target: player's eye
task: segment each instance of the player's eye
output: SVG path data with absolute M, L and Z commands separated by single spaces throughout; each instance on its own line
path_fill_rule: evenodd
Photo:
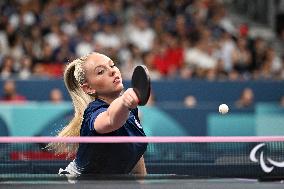
M 105 71 L 104 69 L 99 69 L 97 72 L 98 75 L 102 75 Z

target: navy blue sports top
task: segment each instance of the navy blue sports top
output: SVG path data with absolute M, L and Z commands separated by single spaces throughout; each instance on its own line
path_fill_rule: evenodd
M 81 143 L 76 154 L 75 163 L 78 170 L 81 174 L 121 174 L 130 173 L 131 171 L 144 153 L 146 151 L 147 145 L 146 143 L 114 143 L 116 144 L 108 143 Z M 105 134 L 101 134 L 97 133 L 93 126 L 95 120 L 99 114 L 107 110 L 110 105 L 99 99 L 97 99 L 90 103 L 86 109 L 84 113 L 83 120 L 81 127 L 80 134 L 82 136 L 145 136 L 143 129 L 140 124 L 140 121 L 138 117 L 138 108 L 134 109 L 130 111 L 129 118 L 123 126 L 117 130 Z

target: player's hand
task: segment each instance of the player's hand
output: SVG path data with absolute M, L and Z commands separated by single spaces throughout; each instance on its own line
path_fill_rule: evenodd
M 138 105 L 139 100 L 136 94 L 133 89 L 134 88 L 128 88 L 123 94 L 121 97 L 122 98 L 122 102 L 124 106 L 130 109 L 133 109 L 137 107 Z

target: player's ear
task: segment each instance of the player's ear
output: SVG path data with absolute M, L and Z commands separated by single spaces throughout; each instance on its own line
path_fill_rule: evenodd
M 91 86 L 87 83 L 85 83 L 81 85 L 82 88 L 85 93 L 90 95 L 94 95 L 96 92 L 96 90 L 90 87 Z

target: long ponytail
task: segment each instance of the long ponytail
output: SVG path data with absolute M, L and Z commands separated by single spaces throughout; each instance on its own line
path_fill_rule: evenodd
M 74 116 L 70 123 L 63 128 L 58 134 L 58 136 L 63 137 L 69 137 L 80 136 L 80 130 L 83 118 L 84 111 L 90 102 L 94 100 L 94 97 L 85 93 L 80 86 L 82 84 L 86 81 L 85 78 L 85 73 L 82 67 L 89 55 L 76 59 L 67 65 L 64 72 L 64 82 L 67 89 L 72 99 L 75 112 L 74 111 Z M 73 144 L 69 145 L 61 143 L 51 143 L 47 146 L 51 149 L 55 150 L 55 152 L 60 154 L 62 153 L 66 153 L 70 156 L 76 152 L 78 148 L 78 144 Z

